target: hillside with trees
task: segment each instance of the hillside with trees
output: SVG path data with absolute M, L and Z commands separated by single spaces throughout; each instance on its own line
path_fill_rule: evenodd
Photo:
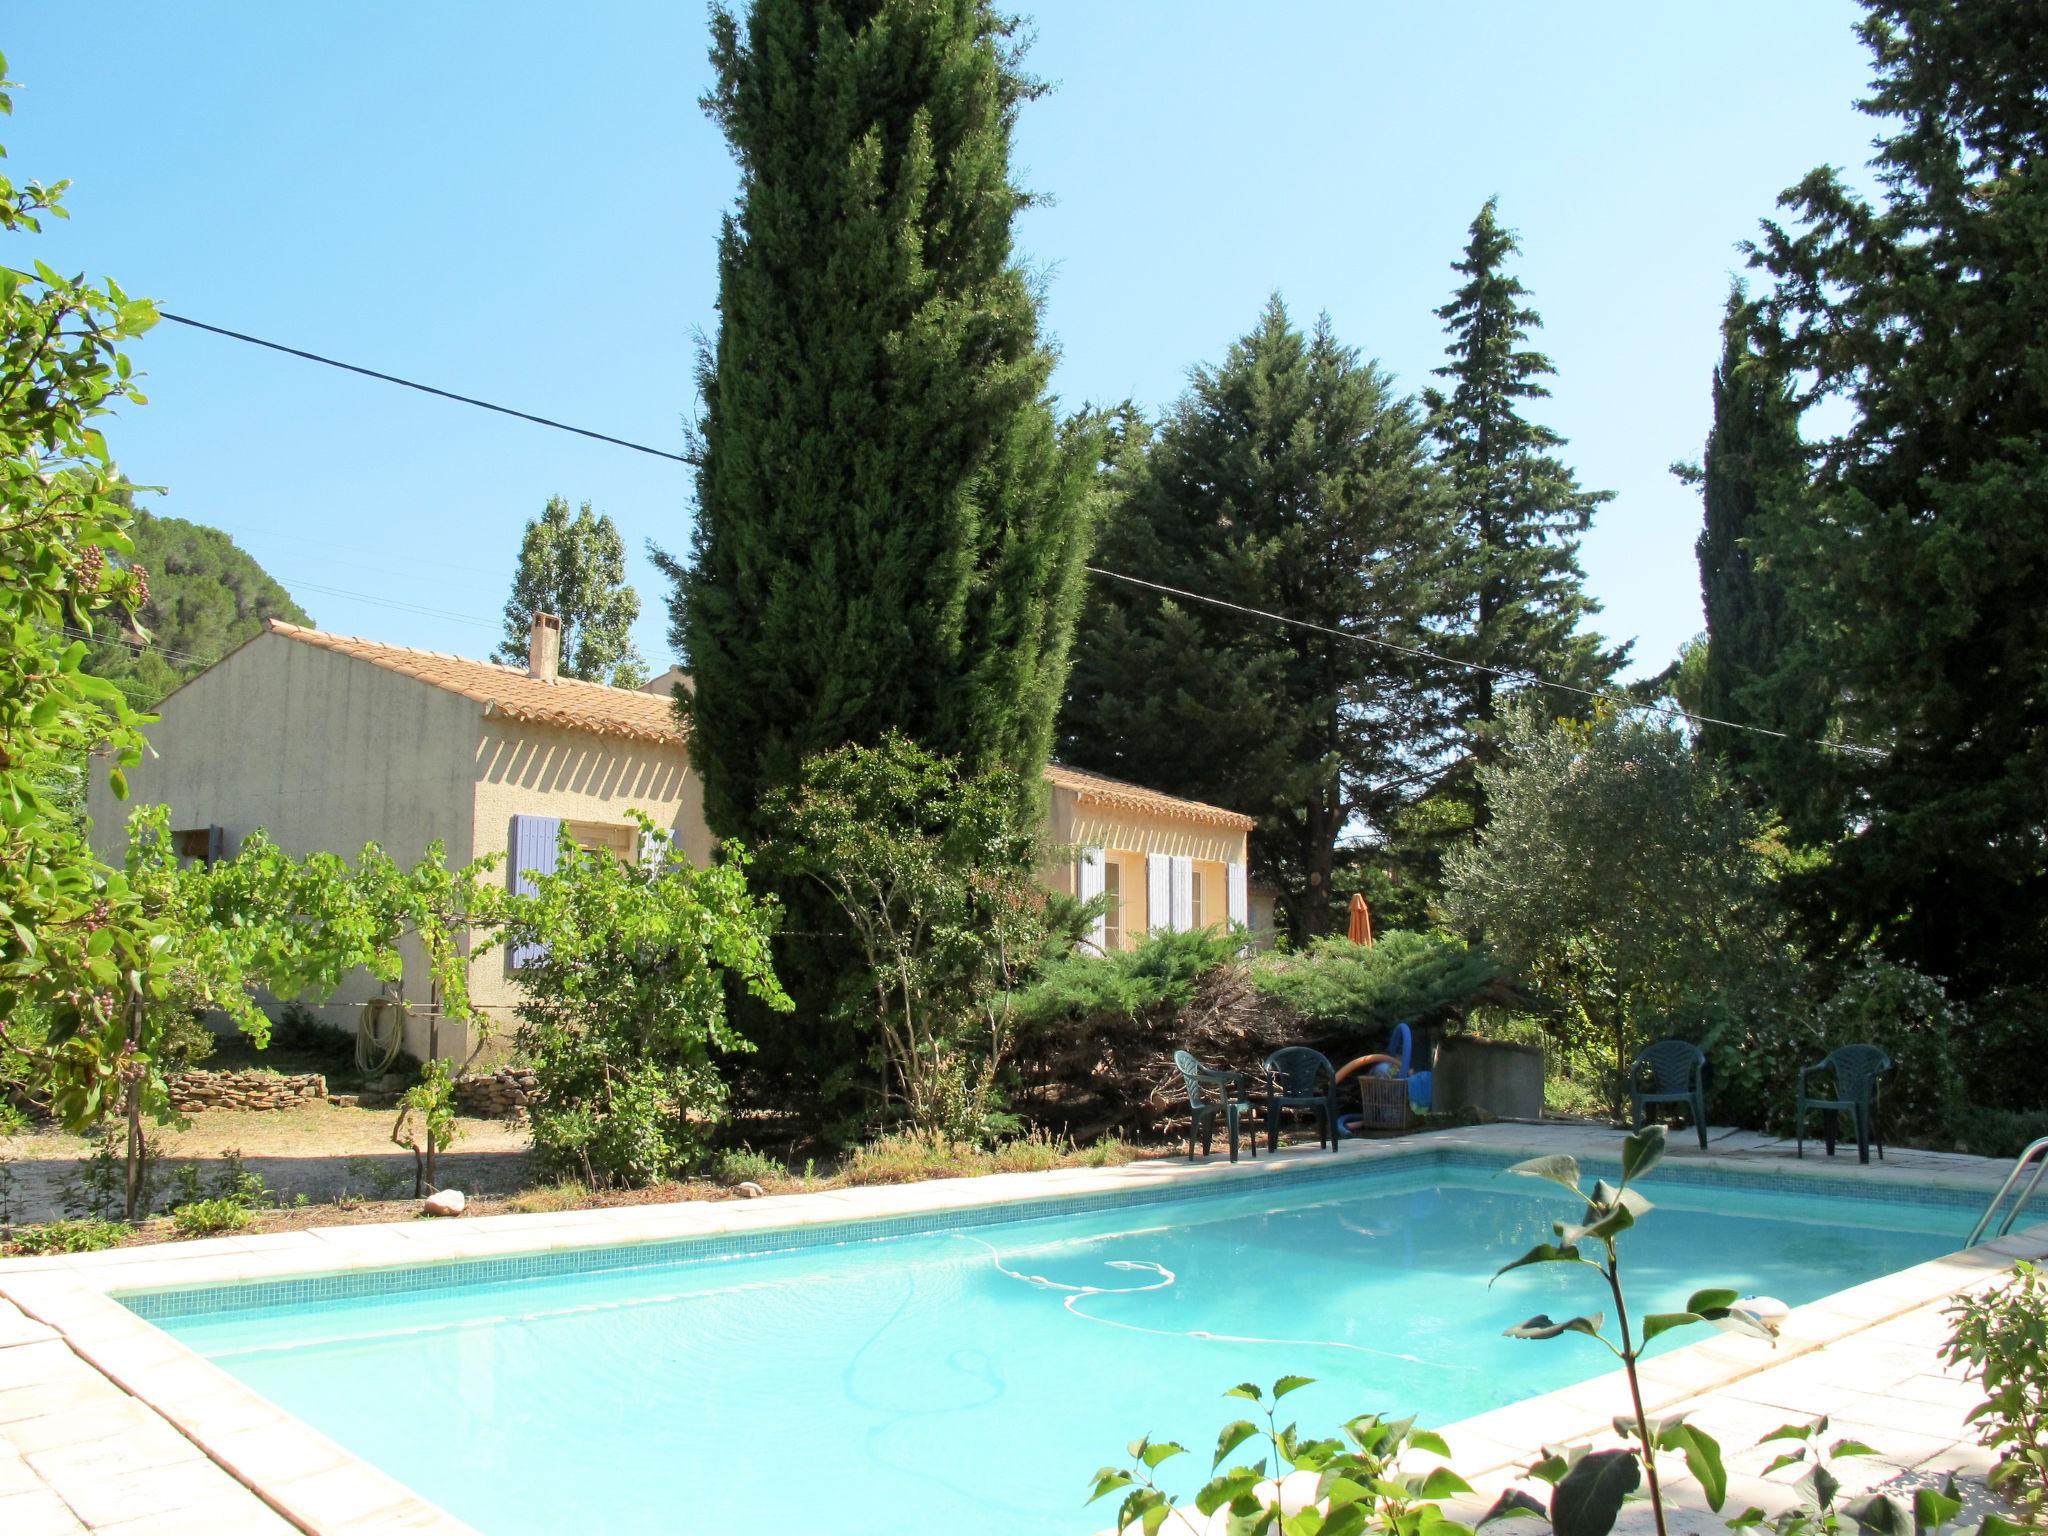
M 146 709 L 258 632 L 268 618 L 309 626 L 313 621 L 284 588 L 223 531 L 194 522 L 135 509 L 129 531 L 134 554 L 115 557 L 146 572 L 146 598 L 134 615 L 149 640 L 140 644 L 118 637 L 95 640 L 90 653 L 90 670 L 118 685 L 133 707 Z

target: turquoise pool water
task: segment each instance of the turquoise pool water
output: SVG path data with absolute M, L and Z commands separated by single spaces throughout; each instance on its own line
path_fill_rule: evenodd
M 1326 1429 L 1361 1410 L 1398 1410 L 1435 1425 L 1596 1375 L 1612 1362 L 1592 1340 L 1509 1341 L 1500 1330 L 1541 1310 L 1560 1316 L 1605 1305 L 1595 1275 L 1559 1266 L 1514 1272 L 1488 1290 L 1490 1273 L 1576 1209 L 1561 1189 L 1436 1157 L 1415 1155 L 1350 1172 L 1241 1183 L 1229 1191 L 1014 1220 L 770 1252 L 641 1263 L 612 1249 L 610 1270 L 534 1275 L 494 1262 L 486 1282 L 318 1299 L 244 1286 L 198 1299 L 128 1298 L 130 1305 L 267 1396 L 489 1535 L 782 1529 L 898 1536 L 1033 1536 L 1094 1530 L 1109 1513 L 1081 1508 L 1085 1478 L 1143 1432 L 1204 1448 L 1233 1413 L 1219 1394 L 1234 1383 L 1300 1372 L 1318 1379 L 1288 1403 L 1305 1426 Z M 1659 1208 L 1626 1238 L 1631 1305 L 1643 1312 L 1675 1308 L 1694 1285 L 1718 1283 L 1796 1304 L 1955 1249 L 1976 1214 L 1968 1205 L 1816 1197 L 1683 1182 L 1673 1173 L 1643 1186 Z

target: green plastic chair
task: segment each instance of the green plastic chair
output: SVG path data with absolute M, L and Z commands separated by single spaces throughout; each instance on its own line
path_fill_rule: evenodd
M 1647 1106 L 1658 1104 L 1683 1104 L 1688 1106 L 1702 1151 L 1708 1147 L 1704 1086 L 1707 1058 L 1697 1046 L 1678 1039 L 1657 1040 L 1639 1053 L 1631 1065 L 1629 1077 L 1633 1129 L 1640 1131 L 1645 1126 Z
M 1804 1124 L 1809 1111 L 1823 1111 L 1825 1146 L 1830 1157 L 1836 1152 L 1837 1115 L 1846 1111 L 1853 1116 L 1860 1163 L 1869 1164 L 1871 1142 L 1875 1140 L 1880 1161 L 1884 1155 L 1879 1118 L 1881 1079 L 1894 1068 L 1891 1058 L 1880 1048 L 1863 1042 L 1838 1047 L 1820 1062 L 1802 1069 L 1799 1074 L 1795 1126 L 1799 1156 L 1803 1158 Z M 1832 1076 L 1832 1096 L 1818 1096 L 1809 1085 L 1813 1077 Z
M 1272 1053 L 1263 1064 L 1267 1078 L 1267 1127 L 1269 1151 L 1277 1151 L 1280 1111 L 1284 1109 L 1307 1109 L 1317 1114 L 1320 1145 L 1336 1150 L 1340 1133 L 1335 1068 L 1323 1054 L 1305 1046 L 1289 1046 Z
M 1238 1161 L 1241 1117 L 1254 1106 L 1243 1096 L 1244 1074 L 1206 1067 L 1189 1053 L 1181 1049 L 1174 1054 L 1175 1064 L 1182 1074 L 1191 1109 L 1188 1137 L 1188 1159 L 1194 1160 L 1196 1139 L 1199 1132 L 1203 1156 L 1209 1155 L 1215 1123 L 1220 1115 L 1226 1122 L 1230 1162 Z M 1256 1158 L 1256 1134 L 1248 1138 L 1252 1157 Z

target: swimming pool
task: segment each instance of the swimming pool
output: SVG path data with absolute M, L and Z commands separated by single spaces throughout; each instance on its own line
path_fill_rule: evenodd
M 491 1536 L 587 1527 L 612 1532 L 719 1529 L 820 1520 L 833 1530 L 909 1536 L 969 1530 L 1000 1536 L 1088 1530 L 1083 1480 L 1141 1432 L 1203 1447 L 1227 1418 L 1225 1387 L 1297 1371 L 1318 1381 L 1289 1402 L 1307 1426 L 1384 1408 L 1440 1424 L 1599 1374 L 1612 1359 L 1592 1341 L 1513 1342 L 1499 1330 L 1536 1312 L 1600 1306 L 1589 1271 L 1546 1268 L 1487 1278 L 1577 1205 L 1550 1184 L 1493 1176 L 1504 1159 L 1424 1153 L 1236 1181 L 1212 1193 L 1065 1199 L 1021 1217 L 1015 1207 L 317 1279 L 128 1296 L 125 1303 L 291 1412 Z M 1696 1284 L 1721 1283 L 1798 1304 L 1957 1248 L 1976 1208 L 1943 1190 L 1785 1194 L 1782 1181 L 1665 1165 L 1642 1186 L 1660 1208 L 1626 1238 L 1632 1303 L 1642 1313 L 1676 1306 Z

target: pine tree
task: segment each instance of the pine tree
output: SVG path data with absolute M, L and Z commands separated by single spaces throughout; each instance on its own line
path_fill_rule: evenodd
M 1796 655 L 1804 649 L 1786 611 L 1785 593 L 1764 550 L 1772 516 L 1783 518 L 1803 494 L 1806 469 L 1797 405 L 1789 386 L 1755 350 L 1753 317 L 1740 290 L 1730 295 L 1723 327 L 1723 351 L 1712 378 L 1712 423 L 1700 466 L 1678 471 L 1701 490 L 1704 519 L 1696 547 L 1706 625 L 1706 647 L 1695 709 L 1710 718 L 1787 732 L 1798 739 L 1789 742 L 1712 723 L 1701 728 L 1700 745 L 1780 805 L 1797 798 L 1796 787 L 1811 766 L 1809 738 L 1826 729 L 1824 698 L 1793 710 L 1790 693 L 1797 677 L 1813 675 Z
M 1418 411 L 1379 367 L 1337 341 L 1326 318 L 1304 336 L 1276 297 L 1219 368 L 1195 369 L 1190 390 L 1169 412 L 1147 452 L 1136 435 L 1118 464 L 1116 497 L 1099 558 L 1116 571 L 1394 645 L 1414 647 L 1437 604 L 1451 526 Z M 1441 698 L 1415 656 L 1322 633 L 1252 621 L 1238 613 L 1109 582 L 1093 591 L 1062 723 L 1062 756 L 1080 765 L 1257 815 L 1250 851 L 1257 873 L 1279 887 L 1287 923 L 1300 938 L 1329 931 L 1332 878 L 1340 842 L 1361 827 L 1381 834 L 1424 782 L 1442 740 Z
M 1029 200 L 1010 177 L 1010 137 L 1017 110 L 1041 88 L 1021 70 L 1013 23 L 982 0 L 757 0 L 744 17 L 714 12 L 715 87 L 706 102 L 740 162 L 741 194 L 720 238 L 719 336 L 699 368 L 703 400 L 692 564 L 660 557 L 678 583 L 670 629 L 695 677 L 687 710 L 709 825 L 722 836 L 772 837 L 757 815 L 769 791 L 794 784 L 805 756 L 899 732 L 979 773 L 1005 767 L 1032 785 L 1049 752 L 1093 522 L 1097 430 L 1090 419 L 1060 427 L 1045 389 L 1053 356 L 1040 341 L 1034 288 L 1012 250 L 1012 220 Z
M 1524 302 L 1529 291 L 1505 269 L 1520 242 L 1498 222 L 1496 200 L 1489 199 L 1474 220 L 1464 258 L 1453 265 L 1466 281 L 1438 312 L 1450 337 L 1447 365 L 1436 370 L 1452 387 L 1425 392 L 1433 435 L 1459 519 L 1464 611 L 1451 629 L 1451 649 L 1470 668 L 1460 673 L 1458 716 L 1465 735 L 1466 769 L 1492 760 L 1492 726 L 1507 695 L 1534 676 L 1584 687 L 1605 686 L 1625 662 L 1627 646 L 1609 649 L 1579 626 L 1599 611 L 1586 592 L 1577 553 L 1579 539 L 1611 493 L 1586 491 L 1555 452 L 1565 440 L 1522 414 L 1526 403 L 1549 396 L 1544 381 L 1556 371 L 1547 357 L 1525 345 L 1541 316 Z M 1469 771 L 1460 777 L 1459 792 L 1483 824 L 1484 797 Z
M 1813 775 L 1833 812 L 1831 856 L 1812 890 L 1811 912 L 1847 943 L 1875 936 L 1894 957 L 1951 980 L 1973 1001 L 2002 986 L 2036 985 L 2048 934 L 2048 494 L 2048 33 L 2035 0 L 1868 0 L 1859 31 L 1876 59 L 1876 87 L 1862 107 L 1888 125 L 1878 144 L 1875 202 L 1823 167 L 1780 197 L 1792 218 L 1765 226 L 1752 260 L 1775 284 L 1762 301 L 1770 363 L 1848 417 L 1846 428 L 1819 441 L 1809 504 L 1771 529 L 1770 558 L 1845 735 L 1875 751 L 1818 753 Z
M 560 674 L 631 689 L 646 679 L 645 663 L 631 640 L 631 628 L 640 613 L 640 598 L 627 582 L 622 538 L 609 515 L 595 515 L 589 501 L 572 517 L 565 498 L 551 496 L 540 518 L 526 524 L 513 590 L 504 610 L 505 638 L 495 658 L 509 665 L 527 665 L 532 622 L 537 613 L 552 613 L 561 620 Z

